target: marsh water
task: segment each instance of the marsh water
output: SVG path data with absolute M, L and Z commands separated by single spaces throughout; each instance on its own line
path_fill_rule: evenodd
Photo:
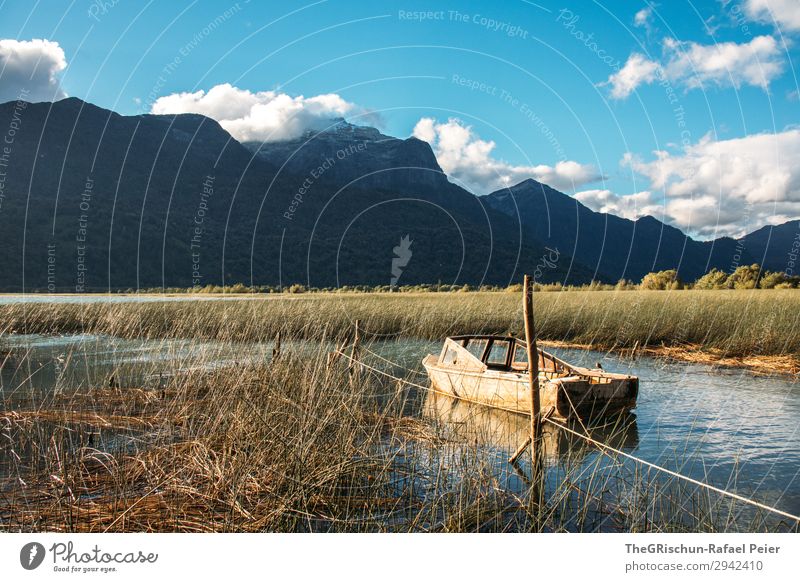
M 606 370 L 634 374 L 640 378 L 639 400 L 634 413 L 616 426 L 594 428 L 593 437 L 640 458 L 796 514 L 800 513 L 800 386 L 793 377 L 756 375 L 747 371 L 639 357 L 634 360 L 592 351 L 552 348 L 554 354 L 572 363 L 592 367 L 599 361 Z M 222 367 L 269 360 L 272 344 L 226 344 L 194 340 L 132 340 L 90 335 L 59 336 L 7 335 L 0 338 L 0 394 L 6 407 L 54 391 L 103 386 L 111 382 L 120 388 L 157 388 L 171 375 L 199 367 Z M 523 416 L 493 411 L 444 398 L 417 394 L 416 404 L 407 411 L 433 423 L 452 441 L 483 449 L 504 489 L 518 493 L 529 487 L 524 473 L 508 464 L 508 457 L 527 436 L 529 420 Z M 365 355 L 372 365 L 421 384 L 427 384 L 420 362 L 426 354 L 439 352 L 440 343 L 415 340 L 377 341 L 368 347 L 375 355 Z M 545 459 L 556 474 L 567 466 L 583 465 L 599 472 L 605 464 L 601 453 L 584 442 L 551 428 L 545 434 Z M 755 510 L 737 504 L 736 509 L 746 515 Z M 303 348 L 305 344 L 288 344 L 283 349 Z

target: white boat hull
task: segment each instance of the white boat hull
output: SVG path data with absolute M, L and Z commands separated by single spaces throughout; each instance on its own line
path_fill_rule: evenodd
M 630 376 L 606 374 L 602 381 L 592 381 L 590 377 L 570 376 L 552 379 L 542 372 L 539 377 L 540 406 L 543 414 L 549 414 L 552 418 L 563 420 L 573 417 L 585 418 L 613 414 L 634 408 L 638 391 L 638 381 Z M 466 370 L 440 365 L 436 356 L 430 355 L 422 361 L 435 391 L 467 401 L 517 413 L 530 415 L 531 401 L 529 378 L 527 372 L 484 370 Z

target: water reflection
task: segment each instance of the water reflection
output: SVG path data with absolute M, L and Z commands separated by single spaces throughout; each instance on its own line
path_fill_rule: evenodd
M 156 303 L 190 301 L 231 301 L 254 300 L 269 298 L 259 294 L 217 294 L 213 295 L 181 294 L 174 295 L 166 294 L 105 294 L 78 295 L 74 294 L 66 295 L 33 294 L 0 294 L 0 305 L 25 304 L 72 304 L 125 303 Z
M 635 450 L 636 456 L 695 478 L 733 490 L 796 514 L 800 511 L 800 386 L 794 378 L 757 376 L 741 370 L 721 370 L 702 365 L 667 362 L 644 356 L 632 361 L 599 352 L 553 349 L 554 354 L 578 365 L 590 365 L 599 360 L 605 369 L 633 374 L 641 378 L 640 394 L 634 416 L 615 423 L 589 427 L 594 438 L 626 451 Z M 269 360 L 273 345 L 189 340 L 132 340 L 88 335 L 66 336 L 4 336 L 0 340 L 0 404 L 14 408 L 18 402 L 69 389 L 109 387 L 112 375 L 120 388 L 155 388 L 170 375 L 201 367 L 205 369 Z M 529 436 L 527 417 L 472 405 L 443 396 L 433 398 L 421 392 L 412 412 L 432 419 L 453 442 L 484 444 L 496 453 L 498 470 L 506 470 L 508 456 Z M 419 370 L 422 357 L 441 348 L 440 342 L 404 340 L 377 342 L 369 347 L 386 360 L 369 360 L 375 366 L 427 386 L 427 377 Z M 562 465 L 573 460 L 590 465 L 599 452 L 581 439 L 549 426 L 545 431 L 545 453 L 550 462 Z M 315 344 L 285 342 L 285 350 L 315 350 Z
M 530 420 L 527 416 L 476 405 L 436 393 L 427 393 L 422 409 L 422 415 L 439 424 L 445 437 L 449 440 L 492 447 L 508 451 L 514 451 L 524 444 L 530 434 Z M 579 463 L 598 449 L 581 438 L 549 423 L 545 423 L 542 428 L 542 448 L 545 459 L 551 463 L 563 462 Z M 636 450 L 639 441 L 637 421 L 634 414 L 630 413 L 616 417 L 608 418 L 594 424 L 585 425 L 590 437 L 613 447 L 628 452 Z M 572 423 L 570 428 L 582 434 L 583 427 Z

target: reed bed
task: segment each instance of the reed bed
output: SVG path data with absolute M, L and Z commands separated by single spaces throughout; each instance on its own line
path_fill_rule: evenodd
M 350 332 L 356 319 L 361 321 L 363 331 L 372 337 L 408 337 L 436 340 L 453 333 L 521 333 L 521 301 L 518 293 L 453 293 L 353 294 L 333 293 L 250 296 L 242 299 L 74 304 L 60 303 L 0 304 L 0 330 L 17 333 L 72 334 L 76 333 L 107 334 L 125 338 L 186 338 L 249 342 L 271 340 L 280 330 L 286 337 L 312 339 L 343 336 Z M 678 290 L 674 291 L 579 291 L 537 294 L 534 298 L 539 339 L 585 345 L 598 349 L 673 348 L 672 356 L 683 349 L 732 358 L 788 357 L 793 372 L 800 352 L 800 293 L 796 290 L 741 290 L 707 291 Z
M 139 389 L 102 387 L 61 392 L 1 403 L 0 414 L 0 531 L 171 531 L 181 532 L 302 531 L 373 532 L 396 531 L 762 531 L 788 528 L 766 516 L 743 513 L 723 499 L 644 473 L 572 442 L 558 445 L 544 472 L 532 477 L 529 465 L 515 468 L 505 462 L 509 452 L 498 438 L 498 427 L 521 421 L 517 416 L 487 423 L 467 412 L 477 430 L 467 434 L 452 431 L 454 426 L 465 426 L 465 417 L 455 424 L 425 411 L 435 405 L 426 392 L 374 377 L 330 356 L 330 344 L 319 343 L 316 350 L 285 351 L 272 361 L 239 364 L 220 370 L 196 370 L 169 376 L 166 383 Z M 605 429 L 604 438 L 613 439 L 622 426 Z M 331 332 L 323 326 L 306 332 L 320 337 Z

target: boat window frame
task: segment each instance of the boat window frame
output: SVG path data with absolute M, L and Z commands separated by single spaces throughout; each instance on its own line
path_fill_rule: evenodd
M 512 345 L 504 369 L 518 373 L 523 373 L 529 370 L 530 364 L 523 371 L 512 366 L 513 360 L 517 347 L 524 347 L 527 351 L 527 345 L 524 339 L 514 336 L 497 336 L 485 334 L 454 336 L 448 338 L 469 353 L 470 357 L 479 361 L 482 366 L 487 367 L 486 360 L 489 351 L 494 340 L 511 342 Z M 591 376 L 591 370 L 574 366 L 552 354 L 546 352 L 537 346 L 536 350 L 538 354 L 540 371 L 557 377 L 573 375 Z M 479 358 L 467 349 L 467 345 L 474 340 L 486 340 L 487 344 Z M 545 371 L 550 366 L 554 367 L 554 371 Z M 491 365 L 492 369 L 497 369 L 501 366 Z M 595 375 L 605 377 L 604 373 Z
M 465 347 L 464 342 L 472 338 L 464 338 L 458 337 L 456 338 L 447 338 L 438 361 L 440 365 L 444 366 L 451 369 L 457 369 L 467 371 L 475 371 L 482 372 L 486 370 L 486 366 L 472 353 Z M 456 364 L 446 364 L 443 360 L 447 351 L 447 346 L 451 346 L 456 352 L 460 352 L 461 356 Z
M 472 356 L 479 360 L 482 364 L 486 365 L 485 359 L 488 355 L 488 351 L 492 343 L 493 339 L 489 337 L 473 336 L 461 340 L 461 344 L 463 348 L 469 352 Z M 474 341 L 483 341 L 487 342 L 482 351 L 480 356 L 476 356 L 469 348 L 469 344 Z
M 490 369 L 499 370 L 511 370 L 511 363 L 516 343 L 515 338 L 489 338 L 481 360 L 482 363 Z M 496 341 L 508 344 L 503 364 L 491 363 L 487 360 Z
M 439 360 L 443 365 L 455 366 L 458 362 L 458 352 L 453 346 L 458 344 L 454 342 L 453 345 L 445 341 Z M 455 356 L 452 362 L 447 361 L 448 353 L 449 355 L 452 351 Z
M 528 372 L 530 364 L 528 360 L 527 347 L 514 338 L 513 347 L 513 351 L 510 360 L 508 364 L 510 370 L 518 372 Z M 517 349 L 522 349 L 525 355 L 525 368 L 515 368 L 514 363 L 518 361 L 515 360 Z

